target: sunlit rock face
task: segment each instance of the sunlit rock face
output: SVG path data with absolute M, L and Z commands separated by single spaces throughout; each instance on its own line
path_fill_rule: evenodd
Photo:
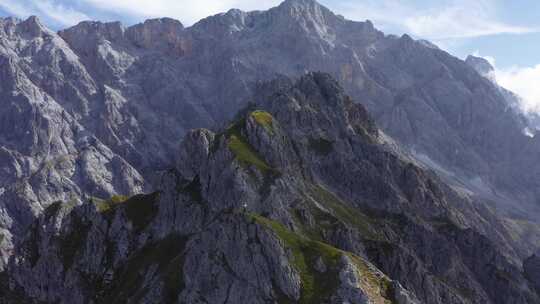
M 410 239 L 404 254 L 393 255 L 372 244 L 362 244 L 348 234 L 348 228 L 329 232 L 325 239 L 336 238 L 335 247 L 360 254 L 360 247 L 375 247 L 363 255 L 405 286 L 405 290 L 423 300 L 435 298 L 467 304 L 467 295 L 452 295 L 452 288 L 463 289 L 469 280 L 477 291 L 472 297 L 479 301 L 496 301 L 490 293 L 505 284 L 486 286 L 483 280 L 491 275 L 477 269 L 465 271 L 466 281 L 446 287 L 437 280 L 449 276 L 456 279 L 460 270 L 473 267 L 470 259 L 442 258 L 452 273 L 432 270 L 428 256 L 415 257 L 415 251 L 436 253 L 443 248 L 459 256 L 470 237 L 487 236 L 495 248 L 490 254 L 502 253 L 514 265 L 518 265 L 540 245 L 540 234 L 537 229 L 539 172 L 537 153 L 540 148 L 528 118 L 520 113 L 515 96 L 485 77 L 487 63 L 471 57 L 465 63 L 425 41 L 417 41 L 406 35 L 399 37 L 385 35 L 368 22 L 350 22 L 313 1 L 289 0 L 267 11 L 253 12 L 232 11 L 204 19 L 189 28 L 172 19 L 154 19 L 128 28 L 119 23 L 84 22 L 55 34 L 34 17 L 24 21 L 13 18 L 0 19 L 0 218 L 0 269 L 4 269 L 20 243 L 29 238 L 30 227 L 43 219 L 44 210 L 59 201 L 65 208 L 83 208 L 90 200 L 107 201 L 116 195 L 129 196 L 162 188 L 162 174 L 176 165 L 186 181 L 196 180 L 213 189 L 201 188 L 211 209 L 236 208 L 239 201 L 260 200 L 247 176 L 236 177 L 233 169 L 218 175 L 232 157 L 226 148 L 213 164 L 206 163 L 212 150 L 224 144 L 220 135 L 238 112 L 251 104 L 257 105 L 288 128 L 281 138 L 271 137 L 257 126 L 255 118 L 246 119 L 244 135 L 269 164 L 282 166 L 283 179 L 304 171 L 310 182 L 322 182 L 351 204 L 361 200 L 364 207 L 396 213 L 411 212 L 426 218 L 445 216 L 449 200 L 456 204 L 458 228 L 472 227 L 480 235 L 464 233 L 454 236 L 447 247 L 425 249 L 425 244 L 441 241 L 414 220 L 407 221 L 407 234 L 422 239 L 421 245 Z M 389 155 L 373 153 L 372 148 L 343 140 L 352 133 L 370 139 L 415 165 L 407 170 L 384 159 Z M 305 100 L 297 96 L 280 105 L 273 94 L 281 91 L 310 71 L 325 71 L 341 85 L 336 86 L 322 76 L 308 76 L 298 86 Z M 346 286 L 355 285 L 346 262 L 339 260 L 339 273 L 349 281 L 336 296 L 362 299 L 361 292 L 351 296 Z M 432 189 L 424 169 L 432 169 L 440 175 L 440 188 L 448 188 L 451 198 L 444 199 Z M 419 283 L 425 272 L 437 273 L 427 289 L 434 290 L 432 294 L 420 294 Z M 280 291 L 295 299 L 299 291 L 293 274 Z M 272 218 L 293 228 L 291 211 L 285 207 Z M 38 287 L 29 284 L 28 296 L 49 299 Z M 213 179 L 202 182 L 200 167 L 213 171 Z M 501 221 L 489 210 L 495 203 L 506 218 Z M 328 99 L 310 96 L 310 89 L 337 97 Z M 72 297 L 86 300 L 85 290 L 74 288 Z M 316 216 L 300 209 L 305 221 L 314 223 Z M 310 153 L 295 148 L 294 141 L 313 149 Z M 57 289 L 52 296 L 63 299 L 68 295 Z M 238 192 L 224 193 L 232 184 L 240 187 Z M 27 276 L 36 270 L 23 263 Z M 271 193 L 265 180 L 257 186 Z M 71 229 L 56 222 L 53 229 Z M 319 107 L 327 111 L 310 116 Z M 194 142 L 179 148 L 181 140 Z M 208 128 L 214 131 L 190 131 L 197 128 Z M 517 291 L 507 301 L 517 301 Z M 233 147 L 242 147 L 243 142 L 234 142 Z M 261 84 L 274 79 L 271 86 Z M 223 185 L 220 178 L 231 179 Z M 274 201 L 270 206 L 287 203 Z M 414 279 L 404 280 L 411 272 Z M 61 274 L 56 282 L 63 285 Z M 193 300 L 195 293 L 184 298 Z
M 258 86 L 254 96 L 260 100 L 241 111 L 226 127 L 217 130 L 197 129 L 188 132 L 179 148 L 176 165 L 163 174 L 153 193 L 129 198 L 116 196 L 108 200 L 93 199 L 82 206 L 69 206 L 60 202 L 51 205 L 39 216 L 15 250 L 3 275 L 1 300 L 86 303 L 108 303 L 122 301 L 148 303 L 382 303 L 414 304 L 425 303 L 534 303 L 539 299 L 520 270 L 509 257 L 513 254 L 503 226 L 488 210 L 481 210 L 479 203 L 460 196 L 432 174 L 421 169 L 388 142 L 364 107 L 353 102 L 329 74 L 311 73 L 295 81 L 284 78 Z

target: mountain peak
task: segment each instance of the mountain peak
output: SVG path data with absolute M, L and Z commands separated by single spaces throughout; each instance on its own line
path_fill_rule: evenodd
M 329 14 L 334 15 L 331 11 L 316 1 L 312 0 L 287 0 L 278 5 L 277 9 L 288 14 L 292 16 L 310 16 L 325 15 Z
M 484 58 L 471 55 L 470 55 L 465 59 L 466 64 L 473 68 L 475 70 L 481 75 L 486 78 L 494 82 L 496 82 L 495 74 L 495 70 L 493 66 L 488 60 Z
M 471 55 L 470 55 L 466 58 L 465 62 L 479 72 L 479 73 L 483 75 L 488 74 L 494 71 L 494 67 L 492 65 L 488 60 L 484 58 Z
M 20 25 L 23 32 L 28 33 L 33 36 L 39 36 L 43 33 L 48 32 L 50 32 L 43 24 L 39 18 L 40 17 L 34 16 L 30 16 L 25 20 L 18 24 Z
M 145 23 L 135 25 L 132 27 L 143 26 L 149 28 L 153 28 L 160 29 L 164 27 L 174 27 L 183 28 L 183 24 L 179 21 L 175 19 L 166 17 L 162 18 L 160 18 L 148 19 L 143 22 Z
M 180 21 L 170 18 L 160 18 L 158 19 L 151 19 L 147 20 L 143 23 L 132 26 L 126 29 L 126 34 L 127 38 L 140 47 L 148 49 L 159 49 L 171 55 L 182 56 L 185 52 L 186 47 L 183 38 L 184 26 Z
M 316 6 L 321 6 L 317 1 L 313 0 L 284 0 L 280 5 L 280 7 L 293 7 L 304 8 Z
M 80 39 L 88 39 L 90 35 L 90 37 L 101 37 L 112 41 L 122 39 L 124 32 L 124 27 L 121 22 L 117 21 L 113 22 L 87 21 L 82 21 L 76 25 L 66 29 L 59 32 L 61 36 L 68 34 L 72 34 L 76 35 Z

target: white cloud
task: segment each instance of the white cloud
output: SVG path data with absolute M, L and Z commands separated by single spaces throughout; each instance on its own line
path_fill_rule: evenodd
M 423 2 L 416 7 L 410 4 L 406 6 L 395 0 L 383 0 L 379 1 L 367 0 L 361 2 L 349 0 L 344 0 L 348 2 L 336 4 L 336 9 L 348 17 L 354 19 L 370 19 L 378 25 L 382 24 L 383 28 L 395 28 L 422 38 L 438 41 L 502 34 L 520 34 L 540 31 L 540 29 L 512 25 L 497 20 L 497 13 L 498 5 L 496 0 L 479 0 L 475 1 L 461 0 L 437 1 L 436 4 Z
M 538 29 L 510 25 L 496 20 L 495 18 L 494 5 L 491 1 L 457 1 L 445 7 L 439 8 L 422 13 L 418 15 L 405 18 L 404 25 L 410 32 L 418 36 L 436 40 L 441 39 L 469 38 L 474 37 L 507 33 L 514 34 L 520 34 L 538 31 Z
M 0 7 L 10 13 L 18 17 L 24 18 L 33 15 L 48 19 L 53 22 L 66 26 L 75 24 L 83 20 L 90 19 L 87 15 L 74 9 L 71 7 L 63 4 L 59 1 L 49 0 L 0 0 Z
M 522 98 L 521 105 L 523 109 L 528 112 L 533 112 L 540 113 L 540 64 L 532 67 L 513 67 L 505 69 L 496 69 L 495 73 L 498 84 L 512 91 L 517 94 Z
M 521 67 L 515 66 L 507 68 L 497 68 L 495 57 L 481 55 L 479 51 L 474 51 L 473 56 L 484 58 L 494 67 L 493 79 L 497 82 L 497 84 L 515 93 L 521 98 L 520 105 L 523 111 L 530 112 L 540 113 L 540 86 L 538 85 L 540 82 L 540 64 L 530 67 Z

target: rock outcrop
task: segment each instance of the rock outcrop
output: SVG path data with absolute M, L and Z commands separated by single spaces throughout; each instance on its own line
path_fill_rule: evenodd
M 0 179 L 0 225 L 5 238 L 0 250 L 9 251 L 18 235 L 47 206 L 57 200 L 80 202 L 85 195 L 106 199 L 116 194 L 126 195 L 139 192 L 155 182 L 159 172 L 174 162 L 179 140 L 191 129 L 223 124 L 248 103 L 259 81 L 274 79 L 278 75 L 297 77 L 309 71 L 326 71 L 343 85 L 347 93 L 364 104 L 381 127 L 426 167 L 436 170 L 447 181 L 469 193 L 497 203 L 509 218 L 508 225 L 523 241 L 519 247 L 521 257 L 529 256 L 540 242 L 538 230 L 529 231 L 530 224 L 514 218 L 533 222 L 537 212 L 538 164 L 535 151 L 539 149 L 530 120 L 519 113 L 516 97 L 482 76 L 470 65 L 452 56 L 424 41 L 416 41 L 407 36 L 386 36 L 369 22 L 353 22 L 336 15 L 314 1 L 288 0 L 277 7 L 261 12 L 244 12 L 237 10 L 206 18 L 187 28 L 177 21 L 165 18 L 149 20 L 141 24 L 125 27 L 119 23 L 84 22 L 55 34 L 33 17 L 23 21 L 12 18 L 0 19 L 1 100 L 0 167 L 3 173 Z M 51 175 L 48 168 L 67 158 L 71 159 Z
M 522 272 L 522 259 L 531 255 L 540 245 L 538 194 L 540 141 L 535 136 L 535 119 L 522 113 L 517 97 L 485 76 L 490 67 L 478 57 L 460 61 L 428 42 L 382 34 L 371 22 L 351 22 L 311 0 L 288 0 L 268 11 L 248 12 L 234 10 L 204 19 L 189 28 L 169 18 L 151 20 L 125 28 L 121 23 L 84 22 L 55 34 L 37 19 L 0 18 L 0 286 L 3 301 L 109 302 L 129 298 L 129 302 L 288 302 L 314 302 L 323 298 L 330 302 L 467 303 L 536 303 L 534 259 L 528 259 Z
M 475 207 L 476 203 L 460 196 L 393 148 L 362 106 L 353 102 L 328 74 L 307 74 L 296 82 L 283 79 L 260 85 L 255 96 L 260 101 L 240 112 L 231 124 L 215 133 L 203 128 L 187 133 L 179 153 L 176 167 L 164 173 L 156 193 L 101 201 L 95 199 L 81 206 L 67 207 L 62 203 L 52 204 L 34 224 L 10 260 L 3 299 L 68 303 L 106 303 L 122 301 L 140 303 L 408 303 L 532 303 L 540 300 L 520 271 L 503 253 L 502 245 L 479 233 L 498 226 L 486 223 L 492 215 Z

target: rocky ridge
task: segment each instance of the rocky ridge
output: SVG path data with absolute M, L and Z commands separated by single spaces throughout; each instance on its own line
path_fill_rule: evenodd
M 296 82 L 282 78 L 259 86 L 256 96 L 260 101 L 240 112 L 230 125 L 216 133 L 205 129 L 192 130 L 186 136 L 177 157 L 177 166 L 164 174 L 155 193 L 67 207 L 60 203 L 51 205 L 32 227 L 8 265 L 7 280 L 10 292 L 4 291 L 3 299 L 69 303 L 107 303 L 114 301 L 133 303 L 260 303 L 534 303 L 539 298 L 520 270 L 502 254 L 502 246 L 478 232 L 496 226 L 487 210 L 481 210 L 475 202 L 459 195 L 393 148 L 362 106 L 353 102 L 328 74 L 307 74 Z
M 54 247 L 63 238 L 73 239 L 79 218 L 99 231 L 106 230 L 104 217 L 117 216 L 110 207 L 133 195 L 163 188 L 179 190 L 174 185 L 201 187 L 202 197 L 216 216 L 231 208 L 235 210 L 244 203 L 271 201 L 267 210 L 254 203 L 254 214 L 280 223 L 295 234 L 328 244 L 371 262 L 422 301 L 438 303 L 532 302 L 536 296 L 526 281 L 535 282 L 533 257 L 525 262 L 525 277 L 521 272 L 521 259 L 531 255 L 540 245 L 540 227 L 537 222 L 538 145 L 533 122 L 520 111 L 516 97 L 485 76 L 486 64 L 472 58 L 463 63 L 428 42 L 382 34 L 369 22 L 353 22 L 336 15 L 313 0 L 289 0 L 265 12 L 232 11 L 207 18 L 188 28 L 173 19 L 156 19 L 126 28 L 119 23 L 84 22 L 55 34 L 33 17 L 24 21 L 13 18 L 0 19 L 0 179 L 0 269 L 9 268 L 11 296 L 23 295 L 41 299 L 89 299 L 94 291 L 83 276 L 123 272 L 135 252 L 160 241 L 178 229 L 182 238 L 194 231 L 187 228 L 165 228 L 144 238 L 145 229 L 162 221 L 161 216 L 143 220 L 144 228 L 127 228 L 123 250 L 114 267 L 98 263 L 84 275 L 63 262 L 64 248 L 77 248 L 74 256 L 89 243 L 68 244 L 54 252 L 45 252 L 50 240 Z M 327 71 L 342 84 L 350 99 L 325 76 L 308 76 L 294 86 L 287 77 L 262 86 L 260 82 L 283 76 L 300 77 L 312 70 Z M 382 231 L 383 241 L 365 231 L 356 235 L 349 230 L 365 226 L 366 218 L 376 218 L 370 230 Z M 257 170 L 234 166 L 234 151 L 241 153 Z M 40 282 L 23 279 L 34 275 L 41 278 L 53 272 L 57 277 L 46 287 L 39 287 Z M 329 201 L 361 210 L 341 209 L 341 216 L 324 207 Z M 43 255 L 57 260 L 55 265 L 33 265 L 34 257 Z M 178 180 L 159 177 L 176 161 Z M 280 125 L 278 137 L 268 136 L 268 120 Z M 248 109 L 235 121 L 233 130 L 224 125 L 242 108 Z M 224 124 L 219 133 L 189 129 Z M 339 272 L 355 284 L 340 257 Z M 178 216 L 199 228 L 206 221 Z M 230 217 L 241 224 L 246 214 L 236 211 Z M 239 194 L 223 194 L 223 187 L 235 186 Z M 163 296 L 159 278 L 150 290 Z M 102 234 L 100 239 L 114 241 L 120 234 Z M 209 164 L 207 150 L 222 156 Z M 319 213 L 320 207 L 337 219 L 339 229 L 333 226 L 336 220 Z M 116 226 L 133 222 L 120 214 Z M 279 287 L 260 298 L 275 299 Z M 332 223 L 313 236 L 311 228 Z M 357 107 L 352 100 L 360 101 L 372 114 L 372 120 L 363 107 Z M 173 201 L 158 199 L 159 210 Z M 67 280 L 75 282 L 70 290 L 61 289 Z M 300 202 L 307 201 L 316 202 L 315 211 Z M 295 300 L 298 289 L 284 293 Z M 91 201 L 98 205 L 97 212 L 85 204 Z M 179 157 L 178 139 L 185 138 Z M 203 181 L 201 167 L 210 170 Z M 222 178 L 240 183 L 220 184 Z M 277 193 L 271 185 L 284 183 Z M 315 264 L 319 270 L 328 265 L 324 262 Z M 221 176 L 224 167 L 234 172 Z M 503 298 L 495 292 L 505 288 Z M 255 123 L 262 118 L 263 129 Z M 434 169 L 440 177 L 424 169 Z M 493 214 L 495 204 L 501 213 Z M 322 97 L 309 95 L 324 92 Z
M 48 29 L 35 17 L 23 21 L 12 18 L 0 19 L 0 41 L 2 117 L 0 167 L 3 173 L 0 184 L 0 223 L 4 242 L 0 245 L 4 262 L 17 239 L 39 213 L 57 200 L 79 204 L 88 197 L 107 199 L 114 195 L 130 195 L 149 189 L 157 180 L 158 173 L 174 162 L 178 141 L 189 129 L 222 124 L 247 104 L 259 82 L 273 79 L 279 75 L 298 77 L 309 71 L 326 71 L 341 83 L 349 95 L 365 104 L 380 127 L 426 168 L 434 169 L 447 181 L 467 194 L 480 197 L 507 213 L 508 220 L 506 224 L 520 241 L 521 258 L 536 251 L 540 238 L 535 220 L 538 182 L 536 152 L 539 146 L 527 121 L 516 109 L 515 97 L 478 73 L 473 67 L 424 41 L 416 41 L 406 35 L 399 37 L 384 34 L 376 29 L 371 22 L 353 22 L 336 15 L 313 0 L 288 0 L 277 7 L 261 12 L 245 12 L 234 10 L 204 19 L 189 28 L 172 19 L 154 19 L 128 28 L 117 22 L 105 23 L 88 21 L 56 33 Z

